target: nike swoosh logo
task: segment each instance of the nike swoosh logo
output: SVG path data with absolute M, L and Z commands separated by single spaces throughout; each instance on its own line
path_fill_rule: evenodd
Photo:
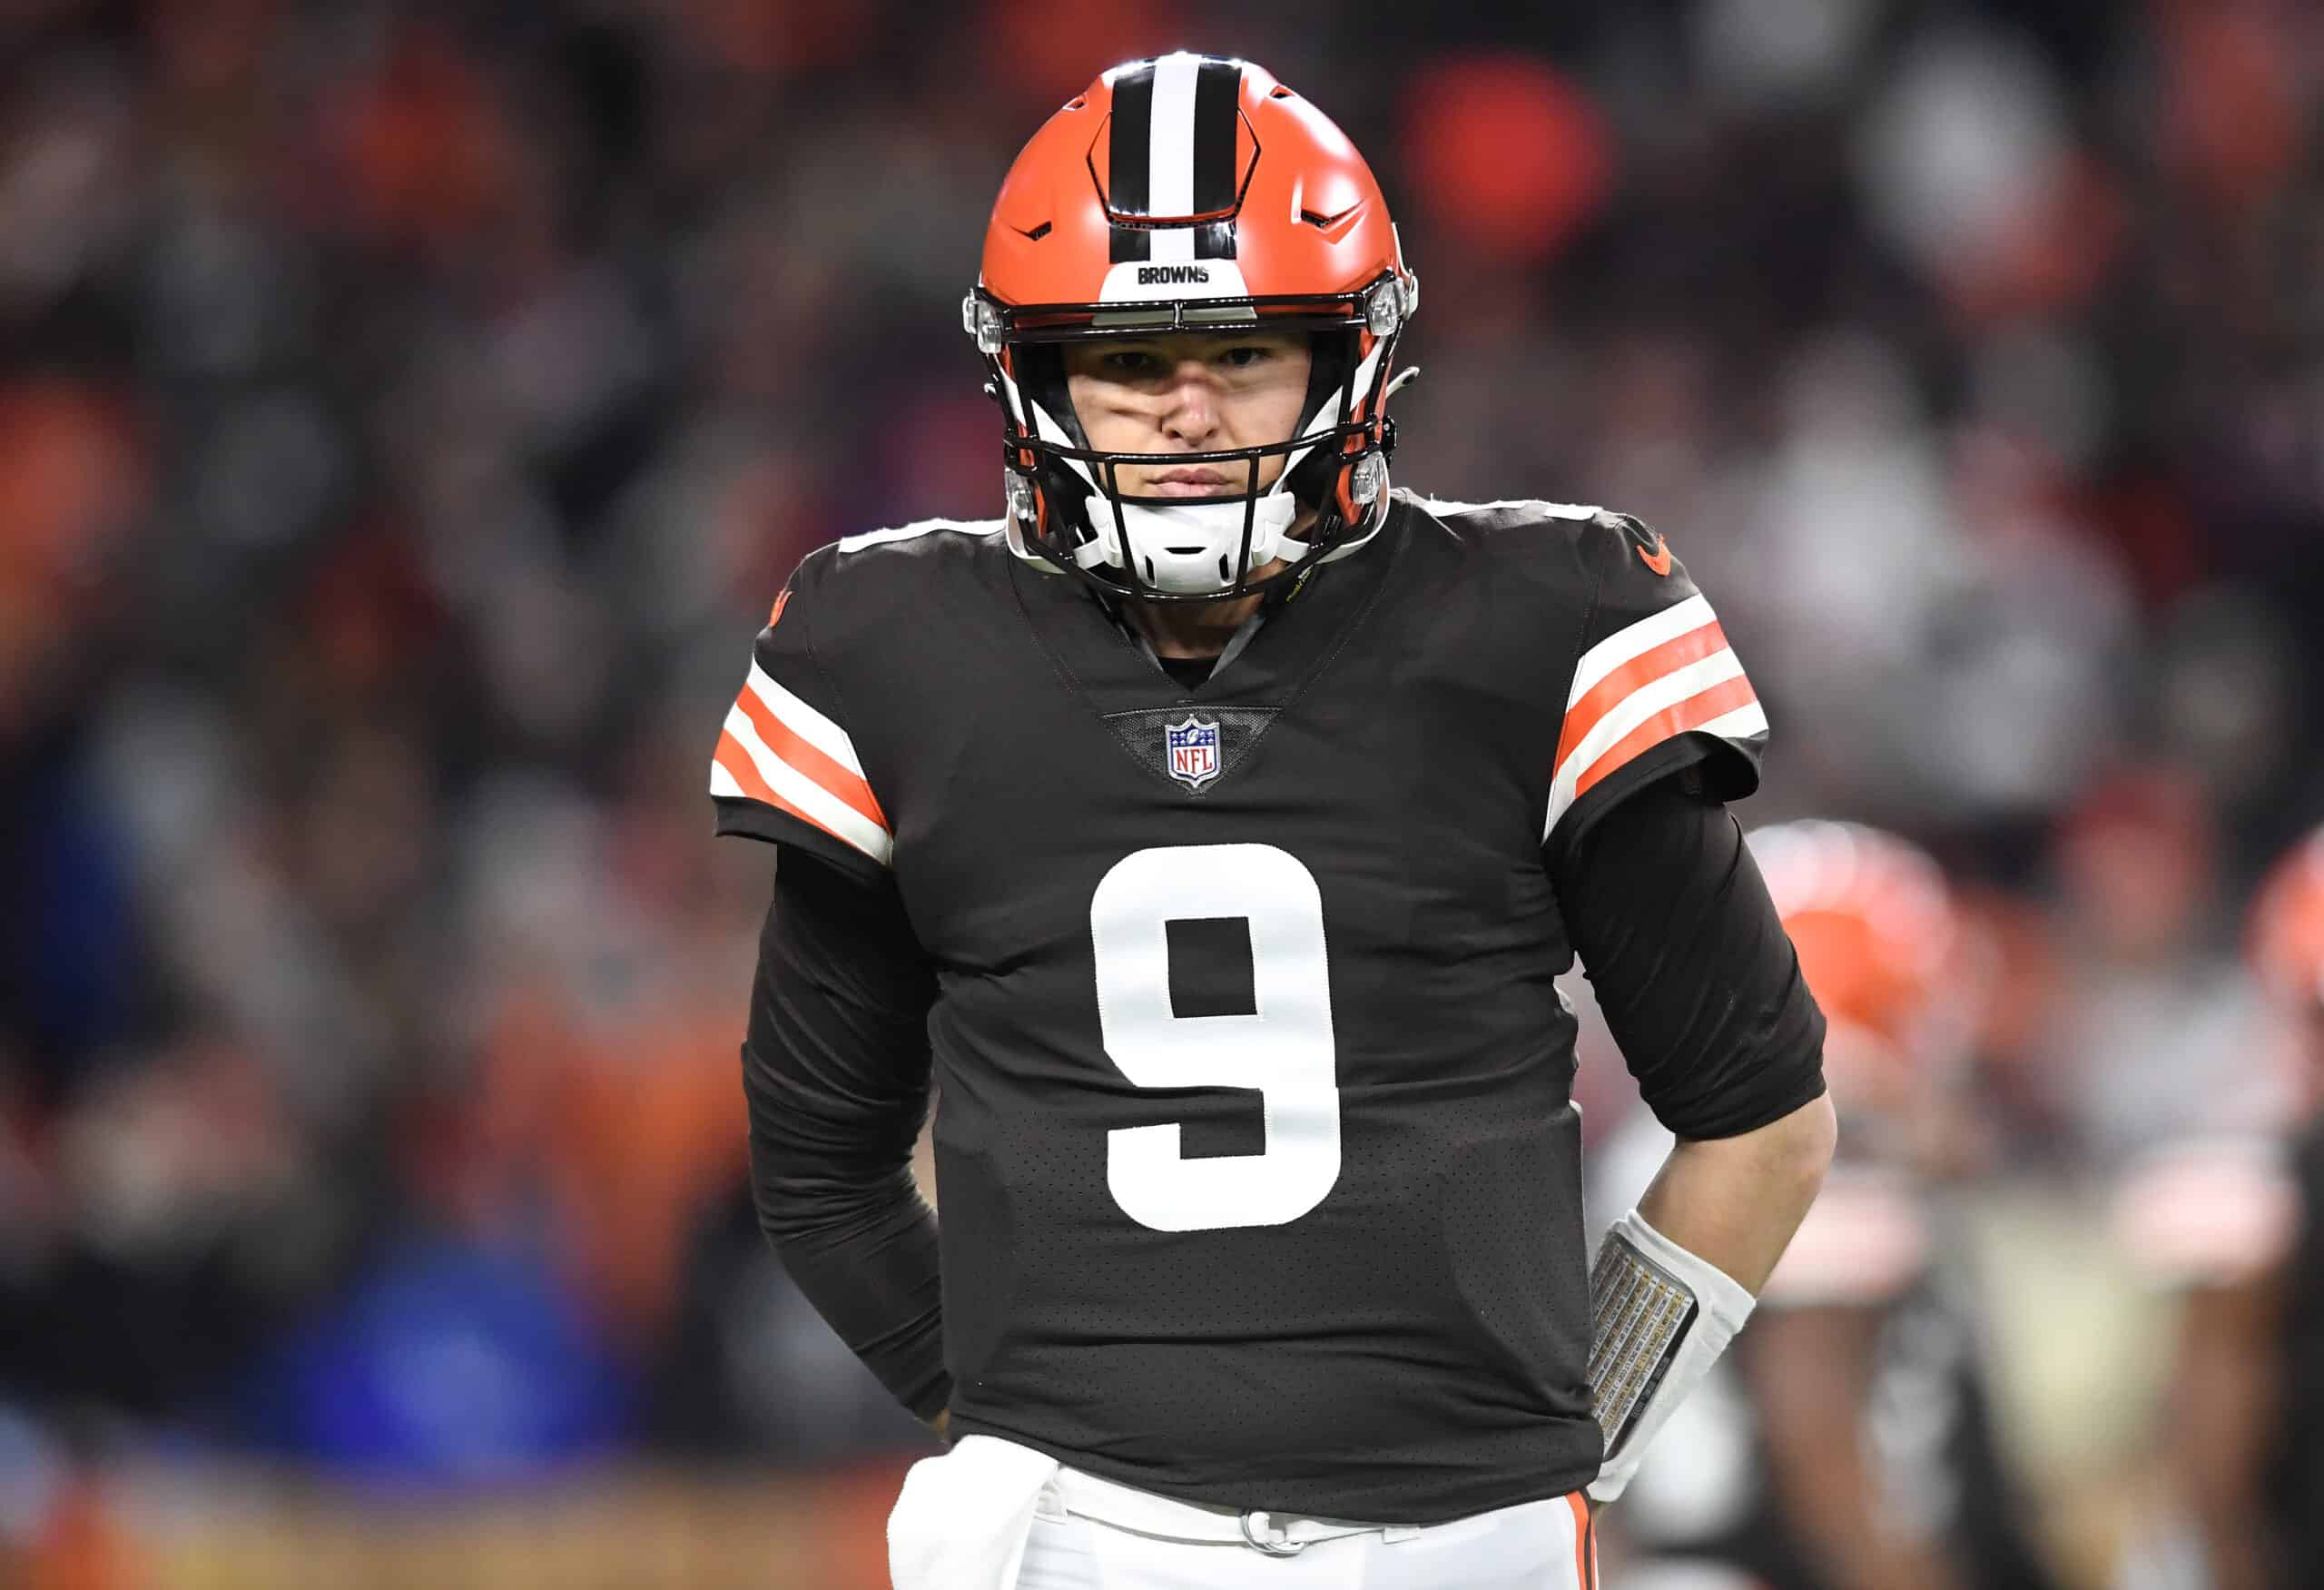
M 1667 539 L 1658 534 L 1656 550 L 1649 555 L 1644 548 L 1638 548 L 1638 554 L 1643 563 L 1658 576 L 1667 577 L 1672 565 L 1672 555 L 1667 544 Z

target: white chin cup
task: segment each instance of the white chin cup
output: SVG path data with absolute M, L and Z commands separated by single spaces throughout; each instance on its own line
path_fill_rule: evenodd
M 1088 510 L 1098 536 L 1078 550 L 1078 559 L 1086 569 L 1109 565 L 1129 571 L 1134 578 L 1165 594 L 1191 596 L 1224 590 L 1277 556 L 1297 513 L 1298 500 L 1286 491 L 1271 490 L 1253 507 L 1248 561 L 1238 568 L 1248 499 L 1239 494 L 1228 499 L 1195 499 L 1162 506 L 1148 502 L 1120 502 L 1118 526 L 1113 503 L 1099 493 L 1089 501 Z

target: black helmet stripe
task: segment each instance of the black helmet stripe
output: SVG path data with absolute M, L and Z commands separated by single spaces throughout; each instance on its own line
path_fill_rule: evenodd
M 1113 98 L 1109 127 L 1108 205 L 1113 216 L 1148 214 L 1150 143 L 1156 64 L 1144 61 L 1124 69 L 1113 81 Z M 1113 262 L 1149 259 L 1151 233 L 1144 228 L 1112 225 L 1109 256 Z
M 1240 62 L 1179 54 L 1128 66 L 1114 80 L 1108 148 L 1108 208 L 1116 217 L 1149 216 L 1168 220 L 1231 210 L 1238 200 L 1236 156 L 1242 66 Z M 1236 242 L 1231 220 L 1183 229 L 1115 225 L 1108 255 L 1113 262 L 1155 259 L 1234 258 Z
M 1194 114 L 1192 160 L 1192 202 L 1189 213 L 1204 215 L 1232 209 L 1237 199 L 1236 162 L 1242 64 L 1236 61 L 1204 60 L 1198 67 Z

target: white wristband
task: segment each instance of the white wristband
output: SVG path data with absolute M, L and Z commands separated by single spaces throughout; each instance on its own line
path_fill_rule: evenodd
M 1635 1209 L 1609 1228 L 1590 1276 L 1594 1320 L 1589 1372 L 1607 1453 L 1599 1475 L 1586 1489 L 1601 1503 L 1617 1498 L 1637 1470 L 1646 1447 L 1679 1404 L 1699 1385 L 1754 1309 L 1752 1294 L 1721 1270 L 1661 1235 Z

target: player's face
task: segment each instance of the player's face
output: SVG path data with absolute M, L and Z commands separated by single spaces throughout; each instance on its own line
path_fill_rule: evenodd
M 1158 454 L 1218 451 L 1284 442 L 1294 435 L 1307 385 L 1311 358 L 1308 340 L 1299 333 L 1239 331 L 1112 339 L 1067 345 L 1064 360 L 1071 401 L 1093 448 L 1107 452 Z M 1240 495 L 1251 489 L 1248 462 L 1178 466 L 1123 465 L 1118 469 L 1117 489 L 1127 497 Z M 1258 489 L 1272 486 L 1287 460 L 1280 454 L 1258 459 Z

